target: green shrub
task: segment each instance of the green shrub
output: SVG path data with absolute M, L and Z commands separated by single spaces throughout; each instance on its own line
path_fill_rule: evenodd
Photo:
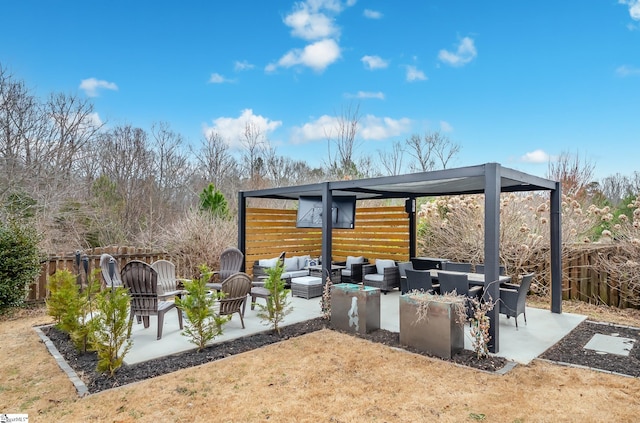
M 80 350 L 85 352 L 93 348 L 93 335 L 95 331 L 95 322 L 93 318 L 97 311 L 95 301 L 95 297 L 100 287 L 98 280 L 99 269 L 95 269 L 90 276 L 87 287 L 82 291 L 74 275 L 67 270 L 58 270 L 50 277 L 48 285 L 50 293 L 49 297 L 46 301 L 48 313 L 54 318 L 59 329 L 69 334 L 76 347 Z
M 176 298 L 176 305 L 186 314 L 187 320 L 183 334 L 190 337 L 190 341 L 198 346 L 198 351 L 203 350 L 208 342 L 223 333 L 222 327 L 224 323 L 228 322 L 231 316 L 220 316 L 215 313 L 213 309 L 217 296 L 210 294 L 206 284 L 212 273 L 206 265 L 200 265 L 201 276 L 197 279 L 184 281 L 184 288 L 188 293 L 181 298 Z
M 27 296 L 29 285 L 34 282 L 41 272 L 40 255 L 38 245 L 40 238 L 33 226 L 15 221 L 8 221 L 0 221 L 0 312 L 9 307 L 22 306 Z
M 265 269 L 269 277 L 265 281 L 265 286 L 271 293 L 266 300 L 266 305 L 260 304 L 256 304 L 260 309 L 258 316 L 262 321 L 271 326 L 274 331 L 280 334 L 280 324 L 284 319 L 284 317 L 292 311 L 287 297 L 291 290 L 285 288 L 284 282 L 281 278 L 283 271 L 283 265 L 279 260 L 277 264 L 274 268 Z
M 110 376 L 114 375 L 116 370 L 122 365 L 125 356 L 133 345 L 130 337 L 131 333 L 132 321 L 129 317 L 129 311 L 130 299 L 127 289 L 123 287 L 114 287 L 105 290 L 97 295 L 97 302 L 98 312 L 93 321 L 95 323 L 93 336 L 94 344 L 98 357 L 97 371 L 104 373 L 108 372 Z

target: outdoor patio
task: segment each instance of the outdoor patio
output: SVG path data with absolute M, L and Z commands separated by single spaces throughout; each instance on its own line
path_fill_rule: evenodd
M 519 327 L 517 331 L 513 320 L 500 315 L 500 349 L 496 355 L 521 364 L 527 364 L 557 342 L 584 320 L 587 316 L 568 313 L 557 314 L 546 310 L 527 307 L 527 324 L 525 326 L 523 316 L 519 316 Z M 132 364 L 182 352 L 196 348 L 188 338 L 180 334 L 177 318 L 173 310 L 165 316 L 162 340 L 156 340 L 157 319 L 152 316 L 150 326 L 147 330 L 140 324 L 134 323 L 132 337 L 134 342 L 132 348 L 125 358 L 125 364 Z M 258 314 L 258 306 L 254 311 L 247 306 L 244 319 L 246 328 L 242 329 L 240 321 L 237 315 L 224 326 L 224 334 L 216 338 L 213 344 L 271 329 L 260 321 Z M 308 299 L 293 297 L 290 302 L 294 310 L 285 317 L 284 325 L 300 322 L 321 316 L 320 297 Z M 399 332 L 399 291 L 395 291 L 381 297 L 381 328 L 394 332 Z M 465 348 L 471 350 L 471 340 L 468 335 L 469 326 L 465 324 Z

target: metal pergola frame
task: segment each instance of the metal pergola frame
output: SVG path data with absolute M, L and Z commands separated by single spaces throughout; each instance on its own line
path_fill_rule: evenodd
M 415 256 L 416 237 L 415 224 L 415 201 L 416 197 L 473 194 L 485 194 L 485 240 L 484 244 L 485 280 L 498 280 L 499 273 L 500 193 L 505 192 L 550 191 L 550 242 L 551 264 L 551 313 L 562 313 L 561 212 L 561 186 L 559 182 L 539 177 L 504 167 L 497 163 L 488 163 L 480 165 L 394 176 L 331 182 L 249 191 L 240 191 L 238 195 L 238 247 L 246 255 L 246 199 L 251 198 L 264 198 L 296 200 L 303 196 L 322 196 L 323 210 L 330 210 L 333 196 L 355 195 L 358 200 L 375 199 L 405 198 L 410 218 L 410 256 Z M 331 257 L 332 239 L 331 213 L 322 213 L 322 257 Z M 499 340 L 499 307 L 495 307 L 488 314 L 491 324 L 489 350 L 494 353 L 498 352 Z M 489 284 L 484 295 L 499 299 L 499 284 Z M 329 274 L 330 261 L 324 260 L 323 273 Z

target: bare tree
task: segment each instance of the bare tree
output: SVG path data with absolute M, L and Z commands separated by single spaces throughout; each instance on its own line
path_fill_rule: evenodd
M 549 162 L 548 167 L 547 178 L 561 182 L 563 193 L 580 199 L 584 199 L 587 192 L 587 188 L 592 181 L 595 165 L 587 159 L 581 159 L 579 153 L 572 154 L 568 152 L 562 152 L 557 160 Z
M 424 172 L 436 169 L 446 169 L 450 160 L 460 152 L 460 145 L 451 141 L 447 135 L 443 135 L 438 131 L 434 132 L 428 132 L 422 137 L 416 134 L 412 135 L 406 142 L 408 153 L 416 160 L 410 166 L 412 170 Z
M 404 154 L 404 150 L 401 143 L 397 141 L 393 141 L 392 148 L 391 152 L 378 151 L 379 158 L 381 163 L 385 170 L 387 175 L 395 176 L 401 174 L 402 170 L 402 163 Z
M 247 121 L 245 127 L 241 140 L 244 150 L 242 157 L 244 172 L 249 181 L 250 189 L 257 189 L 262 186 L 265 173 L 265 153 L 268 148 L 268 142 L 261 130 L 255 122 Z
M 350 105 L 342 109 L 341 113 L 336 115 L 336 123 L 334 128 L 332 128 L 325 133 L 328 142 L 329 158 L 329 162 L 328 166 L 330 174 L 340 179 L 345 178 L 352 178 L 358 176 L 358 170 L 354 160 L 354 152 L 357 146 L 356 139 L 358 131 L 360 117 L 359 106 L 353 107 Z M 331 149 L 332 145 L 335 146 L 335 153 L 332 153 Z
M 205 181 L 213 183 L 216 188 L 224 192 L 224 181 L 237 174 L 237 163 L 230 153 L 228 145 L 220 134 L 216 132 L 209 132 L 201 143 L 199 151 L 195 153 L 199 167 L 199 171 Z
M 155 167 L 156 183 L 163 196 L 166 201 L 174 201 L 179 203 L 183 203 L 187 185 L 193 172 L 192 166 L 190 165 L 189 158 L 183 146 L 184 141 L 182 136 L 170 129 L 169 123 L 164 122 L 153 124 L 151 131 L 153 139 L 153 148 L 155 151 Z

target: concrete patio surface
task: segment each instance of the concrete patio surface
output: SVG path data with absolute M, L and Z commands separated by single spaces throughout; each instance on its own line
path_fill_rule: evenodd
M 507 319 L 505 315 L 500 315 L 499 342 L 499 351 L 496 355 L 521 364 L 527 364 L 556 343 L 583 321 L 587 316 L 567 313 L 555 314 L 547 310 L 526 307 L 527 322 L 526 326 L 522 314 L 518 319 L 519 328 L 516 330 L 514 319 Z M 125 364 L 133 364 L 194 349 L 195 345 L 189 342 L 189 338 L 182 335 L 178 325 L 177 312 L 172 310 L 165 315 L 162 340 L 156 340 L 157 319 L 152 316 L 149 329 L 144 329 L 142 324 L 134 323 L 132 331 L 133 346 L 125 358 Z M 258 307 L 251 311 L 248 303 L 244 319 L 246 328 L 242 329 L 238 314 L 234 315 L 231 321 L 224 326 L 224 334 L 214 339 L 212 344 L 272 329 L 261 322 L 258 316 Z M 294 310 L 285 319 L 283 326 L 322 316 L 320 308 L 320 297 L 305 299 L 292 296 L 291 301 Z M 395 291 L 381 297 L 381 328 L 394 332 L 399 332 L 399 292 Z M 465 327 L 465 348 L 472 350 L 468 323 Z

